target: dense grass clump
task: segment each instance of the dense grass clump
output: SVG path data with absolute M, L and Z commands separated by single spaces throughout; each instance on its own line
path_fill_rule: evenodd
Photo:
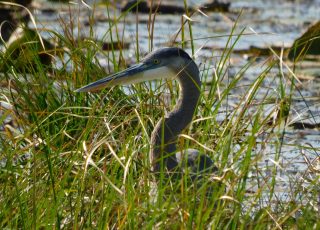
M 232 76 L 228 75 L 228 66 L 234 45 L 242 38 L 242 31 L 236 34 L 236 24 L 231 32 L 225 49 L 220 53 L 216 64 L 212 61 L 217 54 L 212 50 L 212 58 L 206 60 L 200 67 L 202 81 L 201 100 L 190 128 L 179 139 L 182 148 L 191 147 L 204 151 L 215 160 L 218 171 L 216 175 L 209 175 L 200 187 L 190 183 L 186 174 L 178 181 L 155 184 L 149 161 L 150 135 L 157 121 L 175 102 L 178 96 L 177 83 L 168 82 L 144 83 L 128 87 L 116 87 L 94 94 L 74 93 L 75 89 L 107 75 L 97 60 L 102 57 L 108 60 L 108 68 L 115 71 L 126 66 L 122 50 L 100 51 L 101 44 L 89 39 L 75 39 L 71 34 L 70 24 L 62 20 L 66 33 L 61 35 L 49 30 L 53 40 L 58 41 L 50 55 L 55 55 L 53 66 L 49 69 L 40 62 L 26 62 L 23 69 L 14 65 L 7 66 L 0 76 L 1 121 L 0 190 L 0 227 L 10 229 L 53 228 L 135 229 L 139 228 L 192 229 L 266 229 L 319 228 L 317 205 L 319 175 L 307 169 L 303 181 L 291 180 L 287 198 L 282 198 L 277 190 L 280 166 L 276 164 L 269 166 L 260 163 L 272 148 L 275 163 L 282 155 L 286 123 L 290 112 L 292 94 L 295 89 L 293 76 L 284 76 L 279 64 L 283 61 L 275 57 L 268 61 L 259 75 L 249 84 L 243 86 L 242 81 L 248 69 L 256 64 L 254 59 Z M 192 39 L 192 23 L 184 19 L 182 23 L 182 41 L 177 45 L 195 49 Z M 278 86 L 275 90 L 265 90 L 266 79 L 277 82 Z M 111 30 L 106 32 L 106 37 L 112 36 L 113 42 L 121 42 L 118 36 L 113 37 Z M 124 13 L 118 19 L 110 22 L 110 28 L 116 27 Z M 312 151 L 312 147 L 296 146 L 304 151 Z M 233 94 L 239 87 L 244 92 L 240 95 Z M 47 51 L 34 50 L 33 56 Z M 184 40 L 185 33 L 189 33 L 190 41 Z M 2 53 L 1 57 L 11 58 Z M 140 59 L 138 51 L 136 59 Z

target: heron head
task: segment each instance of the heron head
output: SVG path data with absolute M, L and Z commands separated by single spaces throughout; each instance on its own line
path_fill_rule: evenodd
M 141 63 L 136 64 L 124 70 L 89 84 L 83 87 L 76 90 L 76 92 L 87 92 L 96 91 L 103 88 L 107 87 L 111 87 L 117 85 L 127 85 L 135 83 L 157 79 L 169 79 L 178 76 L 181 71 L 192 61 L 191 57 L 183 50 L 179 48 L 161 48 L 149 54 L 143 59 Z

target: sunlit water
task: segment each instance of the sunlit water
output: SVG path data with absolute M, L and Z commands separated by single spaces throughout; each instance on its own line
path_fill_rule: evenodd
M 196 54 L 196 61 L 200 67 L 209 66 L 209 76 L 213 76 L 222 51 L 225 47 L 235 21 L 239 17 L 235 31 L 237 35 L 242 29 L 244 34 L 234 47 L 235 51 L 246 50 L 253 46 L 261 48 L 267 48 L 272 46 L 283 47 L 290 47 L 295 39 L 303 33 L 309 24 L 320 19 L 320 0 L 305 1 L 267 1 L 232 1 L 230 13 L 207 13 L 207 17 L 197 12 L 192 16 L 193 36 Z M 319 152 L 320 146 L 319 131 L 311 129 L 295 130 L 287 126 L 283 135 L 279 131 L 278 138 L 283 139 L 281 147 L 271 144 L 264 148 L 255 150 L 262 156 L 257 164 L 260 174 L 251 174 L 252 187 L 247 190 L 256 191 L 260 185 L 256 183 L 256 177 L 260 177 L 263 184 L 267 183 L 272 170 L 277 169 L 278 180 L 276 186 L 277 194 L 284 200 L 291 196 L 290 189 L 292 181 L 302 184 L 307 187 L 311 186 L 306 179 L 316 177 L 316 171 L 310 170 L 310 166 L 319 170 Z M 70 29 L 76 37 L 90 38 L 89 15 L 94 14 L 97 21 L 92 25 L 95 39 L 102 41 L 111 41 L 109 30 L 109 15 L 112 20 L 120 16 L 121 12 L 110 7 L 108 16 L 106 8 L 100 5 L 94 5 L 95 1 L 86 1 L 92 8 L 79 3 L 70 6 L 39 1 L 39 7 L 34 11 L 38 28 L 51 29 L 63 34 L 63 21 L 70 25 L 70 19 L 74 24 L 74 28 Z M 320 123 L 319 114 L 320 101 L 319 94 L 320 81 L 316 78 L 320 75 L 320 65 L 315 62 L 308 66 L 301 68 L 301 75 L 308 76 L 298 84 L 300 90 L 295 92 L 288 124 L 302 120 L 309 123 Z M 147 53 L 151 47 L 148 28 L 149 15 L 137 15 L 129 13 L 118 22 L 117 27 L 112 27 L 112 36 L 116 37 L 116 30 L 120 31 L 119 36 L 123 38 L 125 42 L 130 42 L 130 48 L 123 53 L 129 64 L 135 62 L 135 55 L 137 48 L 142 53 Z M 167 45 L 181 26 L 182 15 L 157 15 L 153 30 L 153 49 Z M 279 85 L 280 77 L 274 77 L 280 74 L 278 66 L 270 72 L 270 76 L 266 77 L 257 99 L 261 99 L 266 95 L 277 98 L 279 94 Z M 260 57 L 249 69 L 239 84 L 244 86 L 252 83 L 267 66 L 266 61 L 268 57 Z M 250 54 L 235 54 L 231 56 L 228 66 L 228 76 L 226 76 L 225 82 L 236 75 L 239 71 L 250 59 Z M 246 92 L 246 87 L 238 87 L 232 94 L 239 96 L 229 100 L 231 105 L 236 104 L 241 96 Z M 100 63 L 104 68 L 112 70 L 105 56 L 101 54 Z M 188 1 L 190 6 L 196 7 L 207 1 Z M 290 71 L 283 64 L 281 72 L 286 76 L 290 76 Z M 53 13 L 48 13 L 41 10 L 45 8 L 58 10 Z M 183 1 L 167 1 L 183 7 Z M 42 32 L 44 38 L 51 38 L 50 33 Z M 135 42 L 138 27 L 139 48 Z M 221 113 L 217 120 L 223 121 L 225 116 Z M 186 50 L 191 53 L 190 43 L 188 43 Z M 186 30 L 185 35 L 187 41 L 189 34 Z M 120 6 L 119 1 L 115 1 L 117 6 Z M 34 27 L 33 23 L 29 23 L 30 27 Z M 289 84 L 286 92 L 290 92 Z M 235 42 L 236 36 L 230 41 Z M 182 40 L 179 35 L 177 41 Z M 70 8 L 72 13 L 70 18 Z

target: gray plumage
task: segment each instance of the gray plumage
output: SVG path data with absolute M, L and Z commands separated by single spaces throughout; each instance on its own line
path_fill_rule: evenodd
M 150 53 L 144 58 L 142 62 L 127 69 L 78 89 L 77 92 L 81 92 L 94 91 L 106 86 L 121 85 L 128 84 L 161 78 L 175 78 L 179 82 L 180 88 L 180 95 L 177 103 L 171 112 L 165 117 L 159 120 L 152 133 L 151 138 L 151 147 L 150 158 L 154 173 L 159 173 L 162 168 L 168 172 L 184 171 L 183 168 L 189 168 L 196 175 L 203 173 L 212 173 L 215 169 L 213 162 L 208 155 L 199 153 L 197 150 L 189 149 L 181 152 L 177 152 L 176 143 L 179 135 L 191 122 L 199 100 L 201 83 L 199 75 L 199 70 L 196 64 L 186 52 L 179 48 L 162 48 Z

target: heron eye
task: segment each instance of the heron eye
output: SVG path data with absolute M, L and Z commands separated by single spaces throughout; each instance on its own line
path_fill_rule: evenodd
M 153 62 L 155 64 L 159 64 L 160 63 L 159 59 L 154 59 Z

